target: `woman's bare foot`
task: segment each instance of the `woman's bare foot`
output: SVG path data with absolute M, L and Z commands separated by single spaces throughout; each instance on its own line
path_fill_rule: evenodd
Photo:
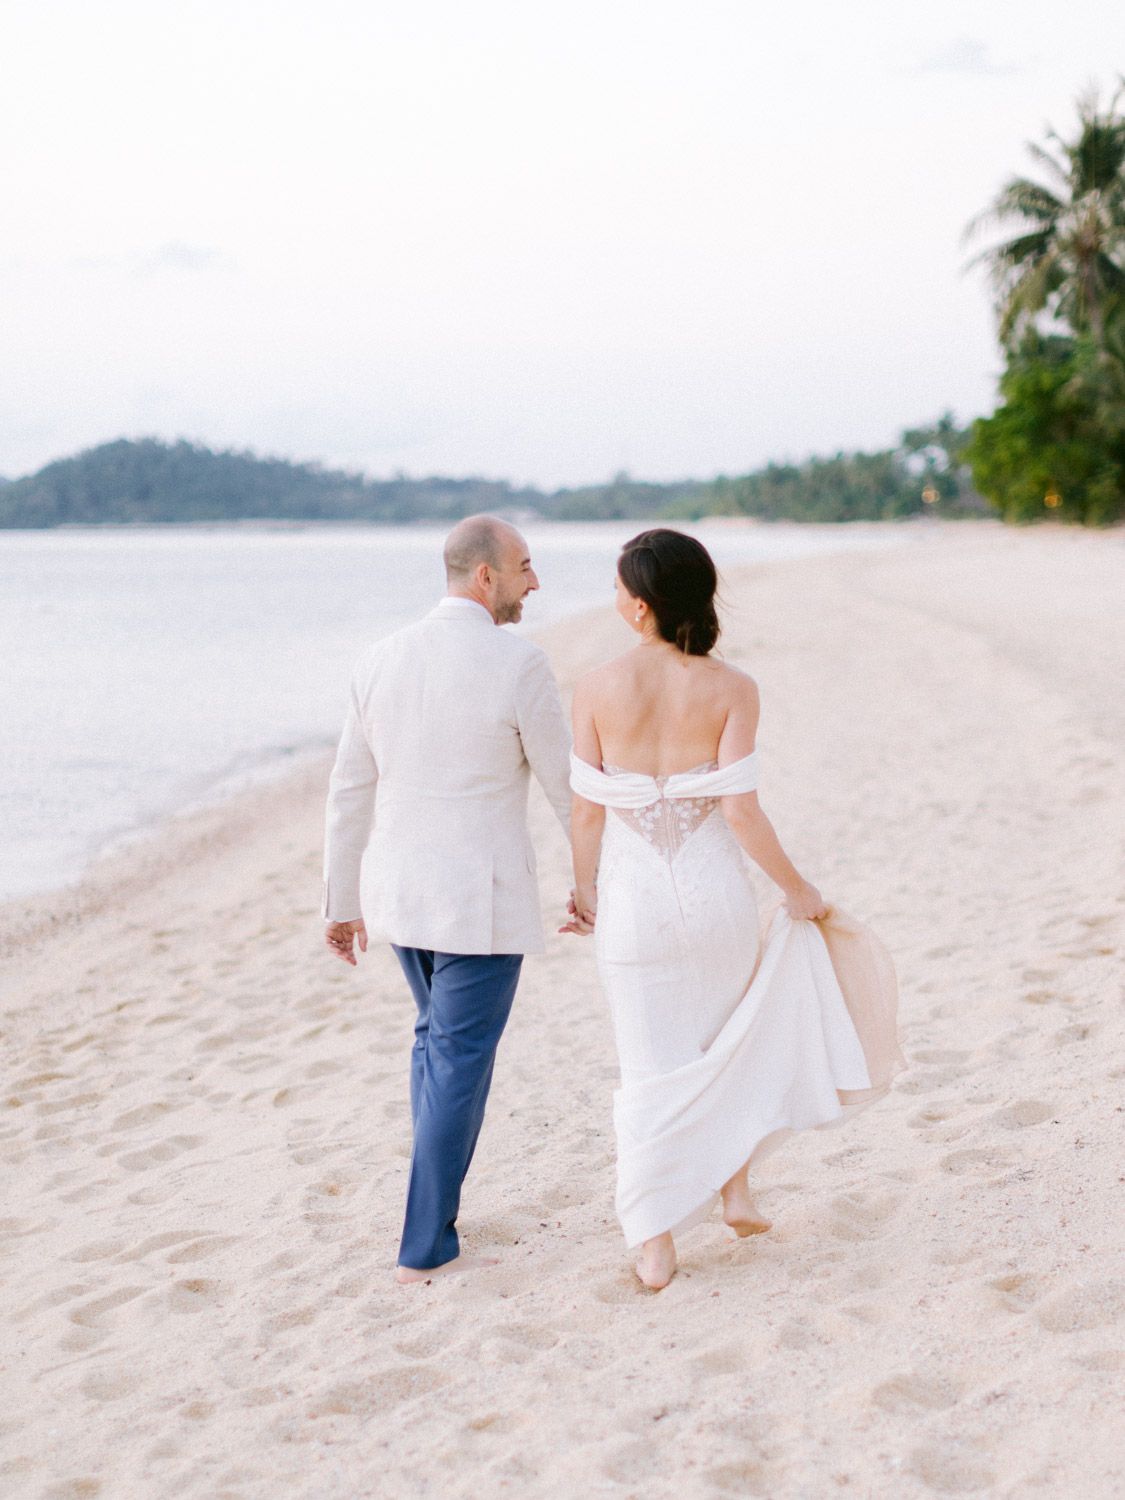
M 498 1258 L 475 1255 L 462 1255 L 437 1267 L 424 1269 L 413 1268 L 400 1265 L 396 1267 L 395 1279 L 401 1286 L 428 1282 L 437 1277 L 454 1273 L 493 1266 L 499 1263 Z
M 729 1210 L 724 1208 L 724 1222 L 735 1231 L 739 1238 L 765 1233 L 772 1228 L 772 1221 L 765 1218 L 751 1201 L 746 1210 Z
M 648 1289 L 656 1291 L 666 1287 L 675 1274 L 677 1264 L 675 1247 L 671 1233 L 666 1233 L 644 1242 L 641 1257 L 635 1268 L 638 1278 Z
M 764 1217 L 758 1209 L 750 1192 L 745 1168 L 727 1182 L 722 1189 L 723 1215 L 724 1222 L 735 1231 L 740 1238 L 763 1233 L 772 1228 L 772 1222 Z

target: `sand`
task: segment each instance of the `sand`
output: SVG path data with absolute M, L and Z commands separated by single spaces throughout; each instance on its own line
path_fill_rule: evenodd
M 4 912 L 1 1274 L 6 1318 L 0 1390 L 0 1493 L 8 1497 L 276 1500 L 280 1497 L 888 1497 L 947 1495 L 1109 1497 L 1125 1490 L 1120 1395 L 1125 1359 L 1121 862 L 1125 537 L 973 524 L 911 528 L 902 547 L 753 569 L 728 579 L 726 652 L 762 685 L 762 798 L 798 863 L 828 896 L 874 925 L 897 958 L 908 1071 L 888 1098 L 840 1130 L 803 1135 L 763 1166 L 761 1202 L 776 1227 L 758 1240 L 736 1241 L 715 1221 L 683 1238 L 680 1275 L 657 1297 L 638 1288 L 613 1216 L 612 1045 L 588 942 L 560 937 L 526 967 L 461 1215 L 466 1248 L 500 1255 L 496 1269 L 403 1290 L 391 1282 L 409 1148 L 407 1093 L 411 1006 L 389 949 L 349 970 L 321 948 L 319 853 L 325 764 L 168 827 L 69 892 Z M 600 612 L 547 638 L 562 681 L 629 643 L 618 620 Z M 539 796 L 532 817 L 548 905 L 557 911 L 568 881 L 564 840 Z

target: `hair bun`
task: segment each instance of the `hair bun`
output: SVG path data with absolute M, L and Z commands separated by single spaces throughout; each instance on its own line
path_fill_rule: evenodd
M 659 528 L 642 532 L 625 544 L 618 563 L 619 576 L 631 595 L 644 601 L 653 612 L 661 637 L 688 655 L 708 656 L 719 638 L 720 628 L 714 601 L 717 588 L 717 573 L 707 549 L 693 537 L 670 529 Z

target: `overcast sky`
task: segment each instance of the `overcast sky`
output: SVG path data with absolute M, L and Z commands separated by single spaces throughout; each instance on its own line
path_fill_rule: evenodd
M 1092 79 L 1108 92 L 1125 62 L 1125 9 L 1115 0 L 948 0 L 942 3 L 716 0 L 314 0 L 0 0 L 0 473 L 11 477 L 113 437 L 154 434 L 362 468 L 372 474 L 477 473 L 551 485 L 599 480 L 622 468 L 651 479 L 742 472 L 769 459 L 891 444 L 899 431 L 951 408 L 962 419 L 990 409 L 998 364 L 988 290 L 980 274 L 963 275 L 962 225 L 1024 161 L 1023 144 L 1050 123 L 1069 131 L 1075 95 Z

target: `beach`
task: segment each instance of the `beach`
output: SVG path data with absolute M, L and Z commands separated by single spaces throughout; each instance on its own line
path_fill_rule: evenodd
M 794 860 L 831 900 L 872 925 L 893 953 L 901 982 L 901 1040 L 910 1065 L 888 1097 L 839 1129 L 804 1134 L 764 1163 L 758 1182 L 770 1233 L 738 1242 L 715 1219 L 683 1237 L 677 1278 L 657 1296 L 640 1289 L 613 1216 L 613 1044 L 588 941 L 555 935 L 570 878 L 564 837 L 537 788 L 530 809 L 550 934 L 547 955 L 527 960 L 459 1221 L 466 1250 L 499 1256 L 496 1268 L 401 1289 L 392 1280 L 410 1146 L 406 1079 L 413 1011 L 391 950 L 377 945 L 351 970 L 323 948 L 319 901 L 326 758 L 178 820 L 94 868 L 80 887 L 10 903 L 0 914 L 4 1056 L 0 1249 L 7 1327 L 0 1371 L 0 1491 L 19 1500 L 254 1500 L 440 1496 L 772 1497 L 1117 1496 L 1125 1486 L 1119 1399 L 1125 1360 L 1125 1233 L 1121 1157 L 1125 1064 L 1121 1000 L 1125 542 L 1122 534 L 967 523 L 915 527 L 902 547 L 766 563 L 726 575 L 723 652 L 762 688 L 761 798 Z M 602 608 L 542 635 L 565 692 L 581 672 L 631 644 L 617 616 Z

